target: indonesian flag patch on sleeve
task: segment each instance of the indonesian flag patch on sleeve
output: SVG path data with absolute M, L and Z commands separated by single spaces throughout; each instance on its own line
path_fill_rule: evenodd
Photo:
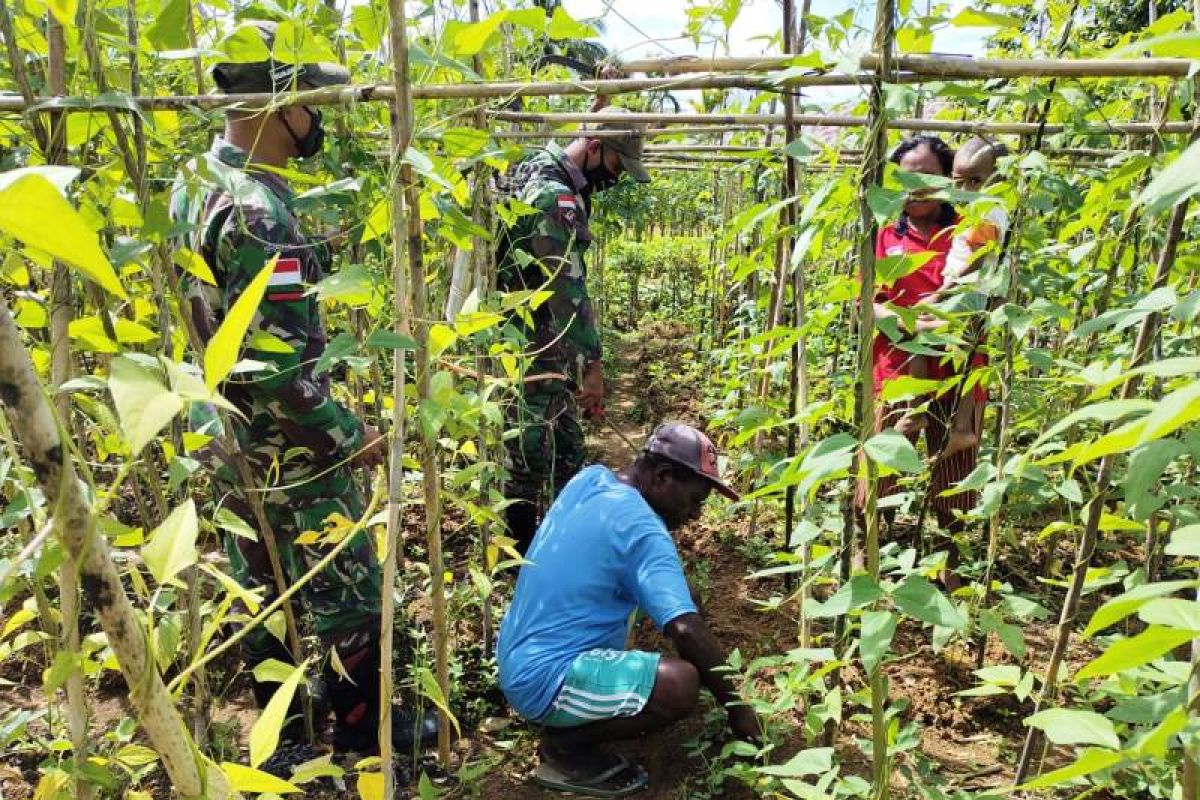
M 556 196 L 556 201 L 558 216 L 565 222 L 570 225 L 575 224 L 575 219 L 577 211 L 577 206 L 575 196 L 570 194 L 561 194 Z
M 276 261 L 274 269 L 268 281 L 266 298 L 270 301 L 293 301 L 302 299 L 304 295 L 302 287 L 302 266 L 299 258 L 280 258 Z

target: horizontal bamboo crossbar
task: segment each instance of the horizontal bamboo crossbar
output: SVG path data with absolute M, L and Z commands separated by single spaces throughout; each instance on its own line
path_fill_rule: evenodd
M 966 79 L 1019 78 L 1060 78 L 1187 77 L 1197 61 L 1180 58 L 1104 59 L 997 59 L 945 54 L 898 55 L 892 60 L 896 69 L 926 78 Z M 786 55 L 724 57 L 682 56 L 654 59 L 631 60 L 620 65 L 625 71 L 652 74 L 670 74 L 738 72 L 770 72 L 788 69 L 797 57 Z M 874 70 L 879 62 L 874 55 L 864 55 L 858 64 L 862 70 Z
M 508 98 L 540 96 L 611 95 L 661 90 L 742 88 L 769 91 L 801 87 L 866 85 L 872 75 L 811 71 L 794 74 L 780 73 L 792 63 L 789 56 L 766 56 L 711 59 L 645 59 L 625 63 L 626 71 L 669 73 L 664 77 L 568 81 L 517 81 L 416 85 L 411 92 L 415 100 Z M 910 55 L 896 58 L 896 72 L 887 78 L 890 83 L 916 83 L 930 78 L 971 80 L 1022 77 L 1187 77 L 1197 62 L 1186 59 L 978 59 L 960 56 Z M 16 94 L 0 96 L 0 112 L 59 109 L 69 112 L 99 108 L 173 109 L 279 105 L 343 105 L 359 102 L 394 101 L 394 87 L 390 84 L 373 84 L 318 89 L 284 94 L 188 95 L 148 97 L 78 98 L 34 98 L 32 105 Z M 874 70 L 876 59 L 868 54 L 860 61 L 863 70 Z
M 888 121 L 888 127 L 896 130 L 1025 135 L 1036 134 L 1041 126 L 1036 123 L 1012 122 L 976 122 L 922 119 L 899 119 Z M 632 124 L 669 124 L 726 123 L 732 125 L 770 125 L 783 123 L 782 114 L 735 114 L 659 113 L 632 112 L 619 115 L 621 121 Z M 1160 124 L 1140 122 L 1121 122 L 1115 123 L 1088 122 L 1069 125 L 1052 123 L 1044 125 L 1044 134 L 1065 133 L 1099 135 L 1125 135 L 1190 134 L 1193 126 L 1190 122 L 1167 122 Z M 491 113 L 495 120 L 532 123 L 595 123 L 613 119 L 615 115 L 598 112 L 571 112 L 537 113 L 499 111 Z M 865 117 L 832 115 L 795 115 L 793 119 L 798 126 L 817 127 L 863 127 L 866 123 Z

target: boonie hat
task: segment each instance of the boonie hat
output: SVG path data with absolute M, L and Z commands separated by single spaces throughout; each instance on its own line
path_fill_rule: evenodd
M 350 80 L 349 71 L 339 64 L 326 62 L 299 64 L 285 63 L 272 58 L 265 61 L 241 63 L 217 63 L 212 70 L 212 76 L 219 90 L 225 94 L 258 93 L 287 91 L 297 87 L 317 88 L 347 84 Z M 256 19 L 245 24 L 257 31 L 268 51 L 273 51 L 278 23 Z
M 721 479 L 718 467 L 716 448 L 707 436 L 692 426 L 677 422 L 662 423 L 655 429 L 645 447 L 646 452 L 662 456 L 691 469 L 711 483 L 718 492 L 732 500 L 740 500 L 740 495 Z
M 606 137 L 602 140 L 604 145 L 617 152 L 625 171 L 641 184 L 651 182 L 651 177 L 643 164 L 645 139 L 644 132 L 646 128 L 644 124 L 621 121 L 619 115 L 629 114 L 629 110 L 621 107 L 610 107 L 601 112 L 604 115 L 611 115 L 619 118 L 597 124 L 588 130 L 623 131 L 626 136 Z

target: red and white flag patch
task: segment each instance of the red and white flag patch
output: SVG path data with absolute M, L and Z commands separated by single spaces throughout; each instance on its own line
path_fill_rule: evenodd
M 279 258 L 276 262 L 272 273 L 268 280 L 268 290 L 277 289 L 273 292 L 268 291 L 267 299 L 271 301 L 287 301 L 298 300 L 303 297 L 303 293 L 300 289 L 302 282 L 302 266 L 299 258 L 289 257 L 291 258 Z
M 563 211 L 572 211 L 576 210 L 576 205 L 575 196 L 568 194 L 562 194 L 557 196 L 557 204 L 559 209 Z

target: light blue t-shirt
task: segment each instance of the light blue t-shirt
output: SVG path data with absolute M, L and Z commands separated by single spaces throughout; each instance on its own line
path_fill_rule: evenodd
M 637 490 L 619 481 L 615 473 L 599 464 L 581 471 L 563 490 L 540 525 L 520 572 L 514 597 L 500 629 L 498 648 L 500 686 L 511 705 L 524 717 L 535 721 L 546 714 L 560 689 L 572 662 L 580 653 L 597 648 L 624 649 L 629 614 L 639 606 L 661 628 L 683 614 L 696 612 L 676 547 L 662 519 L 649 506 Z

